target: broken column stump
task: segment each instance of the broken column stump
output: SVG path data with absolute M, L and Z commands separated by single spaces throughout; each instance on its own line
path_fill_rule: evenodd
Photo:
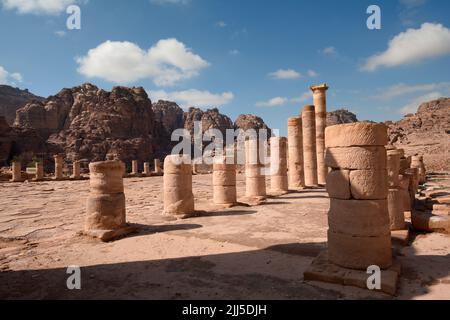
M 195 214 L 194 201 L 194 196 L 192 190 L 192 169 L 191 160 L 188 156 L 170 155 L 165 158 L 164 165 L 164 213 L 178 219 L 189 218 Z
M 122 237 L 134 231 L 135 228 L 127 224 L 126 219 L 125 194 L 124 195 L 123 175 L 125 171 L 125 165 L 120 161 L 112 160 L 108 161 L 91 163 L 89 166 L 90 172 L 90 193 L 87 202 L 87 213 L 85 221 L 85 234 L 106 242 Z
M 378 266 L 382 271 L 381 291 L 392 294 L 395 292 L 399 272 L 394 271 L 391 243 L 390 223 L 387 200 L 388 192 L 387 156 L 385 146 L 388 140 L 386 126 L 381 124 L 363 123 L 330 126 L 326 130 L 326 151 L 325 164 L 332 169 L 327 177 L 327 189 L 330 199 L 328 242 L 328 249 L 326 256 L 320 255 L 305 274 L 305 280 L 314 280 L 366 287 L 366 282 L 369 276 L 366 272 L 369 266 Z M 346 279 L 350 273 L 353 280 Z

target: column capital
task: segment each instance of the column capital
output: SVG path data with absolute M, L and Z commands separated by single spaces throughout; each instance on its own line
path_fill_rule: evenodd
M 327 91 L 329 88 L 325 82 L 324 84 L 318 85 L 314 85 L 309 88 L 314 92 L 317 91 Z

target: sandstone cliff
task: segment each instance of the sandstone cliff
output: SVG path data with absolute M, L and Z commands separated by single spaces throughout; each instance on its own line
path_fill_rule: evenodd
M 26 104 L 33 100 L 42 101 L 44 98 L 35 95 L 31 93 L 27 90 L 23 90 L 6 85 L 0 85 L 0 116 L 3 116 L 8 124 L 11 125 L 13 124 L 16 116 L 16 110 L 22 107 Z
M 356 115 L 349 111 L 345 109 L 340 109 L 330 112 L 327 113 L 327 126 L 329 126 L 348 123 L 358 122 Z
M 435 170 L 450 170 L 450 98 L 443 98 L 432 101 L 420 105 L 416 114 L 411 114 L 407 115 L 401 120 L 397 122 L 386 122 L 389 128 L 390 139 L 392 144 L 405 149 L 406 153 L 409 155 L 419 154 L 424 156 L 424 160 L 428 169 Z
M 103 160 L 108 153 L 117 154 L 123 161 L 130 161 L 134 159 L 151 159 L 154 153 L 155 144 L 158 137 L 155 131 L 154 118 L 151 102 L 143 88 L 136 88 L 114 87 L 111 92 L 104 91 L 91 84 L 85 84 L 71 89 L 65 89 L 41 102 L 33 102 L 18 110 L 15 123 L 16 127 L 36 130 L 46 141 L 52 149 L 66 154 L 66 158 L 70 161 L 77 159 L 86 159 L 90 161 Z

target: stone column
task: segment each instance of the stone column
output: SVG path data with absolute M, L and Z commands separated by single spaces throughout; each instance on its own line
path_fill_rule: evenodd
M 426 171 L 425 166 L 423 160 L 423 156 L 415 156 L 411 157 L 411 168 L 417 168 L 419 172 L 419 184 L 423 185 L 426 181 Z
M 148 162 L 144 162 L 144 170 L 143 172 L 145 176 L 150 176 L 151 174 L 150 167 L 150 163 Z
M 412 206 L 415 202 L 415 197 L 418 192 L 419 188 L 419 169 L 417 168 L 410 168 L 406 170 L 405 173 L 406 174 L 410 176 L 410 182 L 409 189 L 411 200 L 411 202 Z
M 311 105 L 307 105 L 302 110 L 303 139 L 304 161 L 304 167 L 305 185 L 309 187 L 318 186 L 317 163 L 316 140 L 315 112 L 315 107 Z
M 388 195 L 388 207 L 390 222 L 391 231 L 402 230 L 406 228 L 404 209 L 404 195 L 400 187 L 400 178 L 403 178 L 400 174 L 400 164 L 401 154 L 398 150 L 392 149 L 387 151 L 387 159 L 388 181 L 389 188 Z
M 154 173 L 159 174 L 163 173 L 162 172 L 161 165 L 161 161 L 158 159 L 154 159 L 154 165 L 155 169 Z
M 326 152 L 325 159 L 326 165 L 332 169 L 327 178 L 327 190 L 331 199 L 329 215 L 328 248 L 328 256 L 330 261 L 335 264 L 346 268 L 363 270 L 372 265 L 376 265 L 383 269 L 390 267 L 392 263 L 391 238 L 389 214 L 387 201 L 388 191 L 386 150 L 385 146 L 388 141 L 386 126 L 381 124 L 361 123 L 330 126 L 326 130 Z
M 167 214 L 172 215 L 178 218 L 186 218 L 191 216 L 195 213 L 194 204 L 194 198 L 192 190 L 192 169 L 191 160 L 188 156 L 170 155 L 165 158 L 164 165 L 164 213 Z
M 11 167 L 12 177 L 11 182 L 21 182 L 23 181 L 22 177 L 21 166 L 21 162 L 19 161 L 12 161 L 12 169 Z
M 35 163 L 36 173 L 34 180 L 35 181 L 42 181 L 44 177 L 44 167 L 42 162 L 40 161 L 39 161 Z
M 74 179 L 79 179 L 81 178 L 80 171 L 80 162 L 78 161 L 74 161 L 73 164 L 73 172 L 71 178 Z
M 139 175 L 139 164 L 138 160 L 132 160 L 132 170 L 131 174 L 132 176 L 136 176 Z
M 304 167 L 303 150 L 303 145 L 302 118 L 300 117 L 288 118 L 288 149 L 289 169 L 288 173 L 289 177 L 289 189 L 294 190 L 300 190 L 304 189 L 305 185 Z
M 256 200 L 262 200 L 266 199 L 266 186 L 265 177 L 263 174 L 264 166 L 262 165 L 259 151 L 259 147 L 260 141 L 257 139 L 249 139 L 245 141 L 245 159 L 246 163 L 245 167 L 246 185 L 246 197 L 255 199 Z
M 214 159 L 213 168 L 213 200 L 214 204 L 221 205 L 229 207 L 235 206 L 237 202 L 236 179 L 236 165 L 232 162 L 228 164 L 225 157 L 221 157 L 220 159 Z
M 89 235 L 100 239 L 104 241 L 109 241 L 115 238 L 123 235 L 131 231 L 126 224 L 126 211 L 123 178 L 125 170 L 125 166 L 121 161 L 113 160 L 109 161 L 90 163 L 89 167 L 90 173 L 90 193 L 87 202 L 87 214 L 85 222 L 85 233 Z
M 271 150 L 270 154 L 271 176 L 271 192 L 277 194 L 284 194 L 288 193 L 288 189 L 287 162 L 287 138 L 283 137 L 272 137 L 270 140 L 270 146 Z
M 327 108 L 326 91 L 330 88 L 325 84 L 316 86 L 312 86 L 311 89 L 313 93 L 313 98 L 315 109 L 316 133 L 316 144 L 317 160 L 318 178 L 318 182 L 321 186 L 325 184 L 328 171 L 324 161 L 325 153 L 325 133 L 327 113 Z
M 55 155 L 54 157 L 55 167 L 54 178 L 55 180 L 59 180 L 63 179 L 63 157 L 60 155 Z

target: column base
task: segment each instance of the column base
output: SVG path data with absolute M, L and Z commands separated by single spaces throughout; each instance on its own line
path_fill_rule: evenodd
M 317 258 L 315 258 L 310 266 L 304 273 L 304 281 L 315 281 L 329 283 L 339 285 L 358 287 L 364 289 L 369 290 L 367 286 L 367 281 L 370 275 L 364 270 L 356 270 L 344 268 L 333 264 L 328 260 L 328 252 L 326 251 L 321 252 Z M 394 260 L 394 264 L 389 269 L 381 270 L 381 290 L 373 290 L 394 296 L 397 290 L 397 286 L 401 270 L 401 266 L 399 262 Z
M 108 242 L 116 240 L 120 238 L 122 238 L 129 234 L 134 233 L 139 229 L 135 226 L 131 225 L 129 225 L 124 226 L 124 227 L 112 230 L 101 230 L 97 229 L 93 230 L 86 230 L 81 233 L 83 234 L 90 237 L 98 239 L 104 242 Z

